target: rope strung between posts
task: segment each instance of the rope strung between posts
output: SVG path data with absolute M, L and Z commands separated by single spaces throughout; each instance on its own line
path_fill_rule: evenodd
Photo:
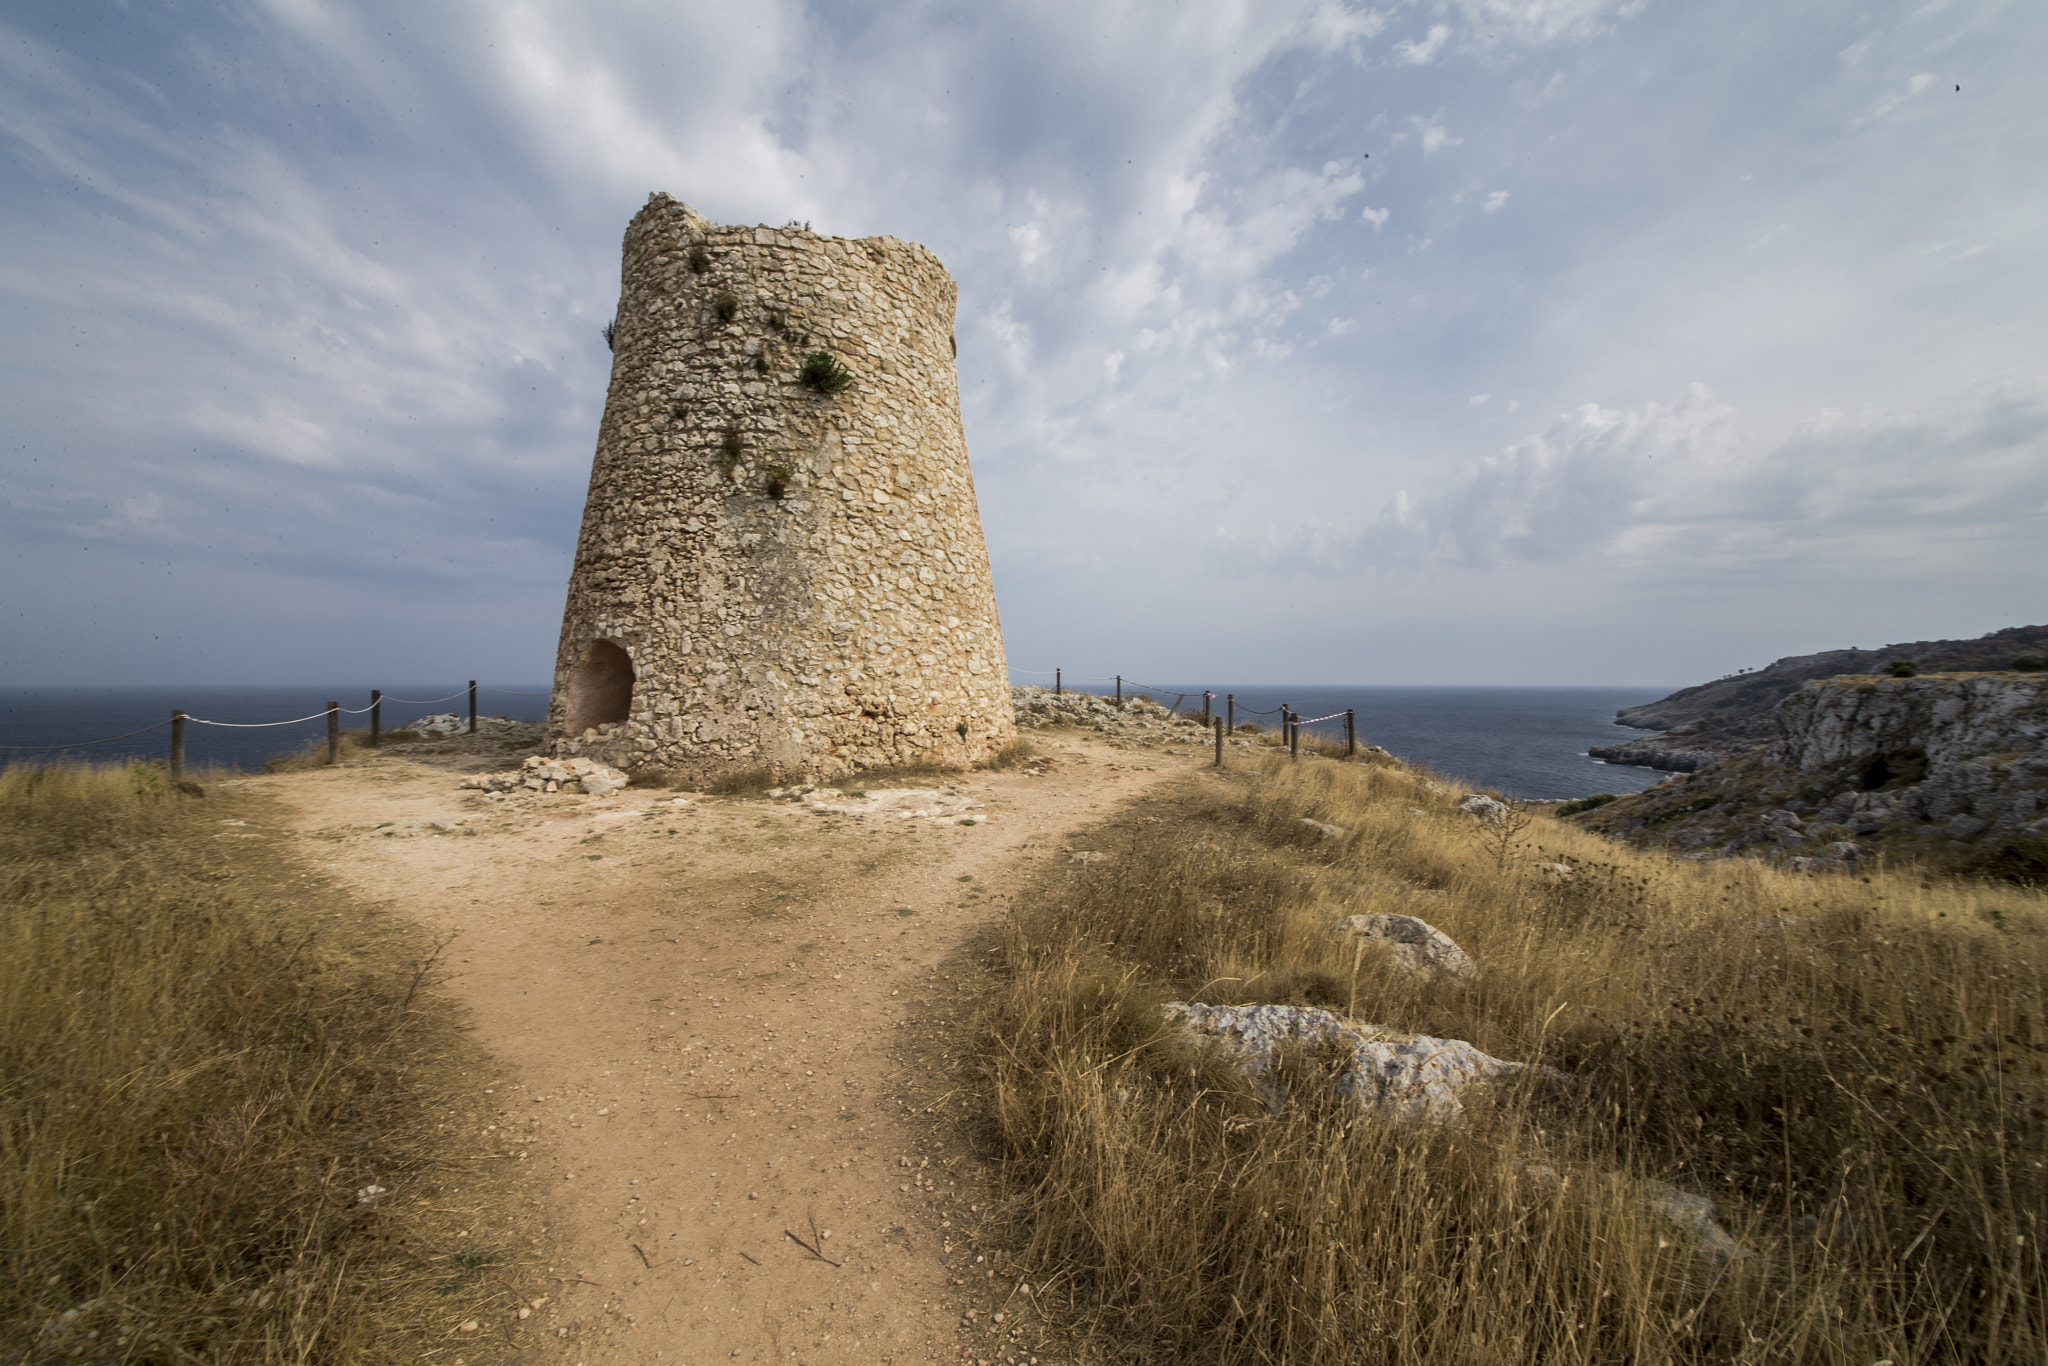
M 43 751 L 69 749 L 110 743 L 146 733 L 170 725 L 170 721 L 166 720 L 127 734 L 95 740 L 56 745 L 8 745 L 0 746 L 0 750 L 17 751 Z
M 1340 718 L 1347 714 L 1343 710 L 1326 716 L 1314 718 L 1298 718 L 1297 723 L 1305 725 L 1314 724 L 1329 720 Z
M 290 720 L 262 723 L 233 723 L 209 720 L 189 716 L 184 719 L 193 724 L 230 728 L 267 728 L 297 724 L 322 719 L 329 715 L 329 709 L 324 709 L 320 712 Z M 336 708 L 330 710 L 341 714 L 354 715 L 367 713 L 370 707 L 356 709 Z
M 433 699 L 409 699 L 386 696 L 381 697 L 379 701 L 397 703 L 408 705 L 432 705 L 436 703 L 467 696 L 469 690 L 465 689 L 441 698 Z M 495 691 L 487 689 L 480 690 Z

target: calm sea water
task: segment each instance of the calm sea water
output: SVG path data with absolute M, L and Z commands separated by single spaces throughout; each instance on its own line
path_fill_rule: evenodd
M 1217 689 L 1216 708 L 1223 710 L 1225 693 L 1235 692 L 1239 719 L 1275 724 L 1274 710 L 1284 702 L 1308 718 L 1356 708 L 1359 739 L 1451 776 L 1524 799 L 1550 799 L 1639 790 L 1666 776 L 1649 769 L 1608 765 L 1587 757 L 1588 746 L 1640 734 L 1612 723 L 1616 708 L 1655 700 L 1669 689 L 1592 687 L 1256 687 Z M 365 687 L 264 688 L 0 689 L 0 746 L 71 746 L 156 725 L 179 707 L 195 718 L 246 724 L 312 716 L 294 725 L 243 729 L 187 724 L 187 762 L 255 770 L 273 755 L 297 752 L 326 734 L 321 710 L 330 698 L 351 709 L 368 706 Z M 388 730 L 428 713 L 467 711 L 464 683 L 388 688 L 381 719 Z M 0 750 L 0 762 L 55 758 L 158 759 L 168 754 L 169 728 L 161 727 L 116 743 L 52 750 Z M 479 712 L 535 721 L 545 718 L 547 695 L 541 685 L 508 685 L 479 691 Z M 1311 727 L 1320 733 L 1342 736 L 1339 718 Z M 1171 705 L 1180 689 L 1150 689 L 1147 694 Z M 344 715 L 345 728 L 366 727 L 366 715 Z M 1194 688 L 1181 705 L 1199 710 L 1202 690 Z M 1111 691 L 1089 683 L 1085 691 Z
M 1588 747 L 1643 735 L 1613 722 L 1616 708 L 1654 701 L 1672 690 L 1652 687 L 1226 687 L 1215 687 L 1215 709 L 1223 712 L 1228 694 L 1235 693 L 1238 721 L 1253 720 L 1270 727 L 1278 723 L 1277 709 L 1284 704 L 1308 719 L 1355 708 L 1359 744 L 1377 744 L 1400 757 L 1470 783 L 1527 800 L 1574 798 L 1601 792 L 1626 793 L 1646 788 L 1669 775 L 1645 768 L 1611 765 L 1588 757 Z M 1134 688 L 1127 684 L 1126 693 L 1137 691 L 1173 706 L 1186 686 Z M 1341 717 L 1306 727 L 1319 734 L 1342 737 L 1345 724 Z M 1187 690 L 1180 708 L 1200 711 L 1202 688 Z M 1112 690 L 1090 682 L 1082 690 L 1108 695 Z
M 78 746 L 80 742 L 120 735 L 166 721 L 180 707 L 192 717 L 245 725 L 313 716 L 295 725 L 240 728 L 187 723 L 186 763 L 258 770 L 271 756 L 299 752 L 311 741 L 324 740 L 326 723 L 322 710 L 330 699 L 349 709 L 368 708 L 369 688 L 351 687 L 255 688 L 164 687 L 84 689 L 0 689 L 0 746 Z M 467 681 L 388 688 L 381 712 L 382 727 L 390 730 L 429 714 L 467 711 Z M 36 751 L 0 748 L 0 762 L 29 762 L 48 759 L 158 759 L 168 756 L 169 727 L 165 725 L 133 738 L 89 747 Z M 544 720 L 548 699 L 544 685 L 506 684 L 500 689 L 479 688 L 478 712 L 534 721 Z M 368 728 L 367 712 L 341 717 L 344 729 Z

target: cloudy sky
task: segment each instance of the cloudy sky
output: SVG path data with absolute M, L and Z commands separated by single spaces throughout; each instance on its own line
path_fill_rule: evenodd
M 964 414 L 1013 667 L 1202 682 L 1680 684 L 1812 649 L 1964 635 L 2048 618 L 2048 80 L 2048 8 L 2025 0 L 1393 0 L 651 3 L 13 0 L 0 31 L 0 683 L 359 682 L 547 677 L 606 380 L 621 231 L 651 190 L 666 190 L 717 220 L 921 240 L 955 273 Z

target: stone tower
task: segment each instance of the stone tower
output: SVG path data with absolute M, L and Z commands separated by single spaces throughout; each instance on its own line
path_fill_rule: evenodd
M 627 227 L 611 377 L 563 619 L 548 720 L 554 751 L 701 780 L 725 771 L 770 767 L 779 778 L 916 762 L 970 763 L 986 759 L 1014 736 L 999 620 L 960 417 L 952 335 L 957 286 L 928 250 L 893 238 L 833 239 L 800 228 L 719 227 L 665 194 L 654 194 Z

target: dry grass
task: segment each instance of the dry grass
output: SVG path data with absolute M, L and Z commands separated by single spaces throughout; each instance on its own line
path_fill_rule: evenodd
M 1021 902 L 1005 933 L 1005 983 L 982 1026 L 981 1090 L 1029 1258 L 1073 1321 L 1121 1360 L 1233 1362 L 2037 1362 L 2048 1357 L 2048 1283 L 2039 1246 L 2047 1203 L 2048 917 L 2037 892 L 1909 877 L 1804 876 L 1629 852 L 1544 816 L 1506 839 L 1454 808 L 1459 790 L 1388 761 L 1295 763 L 1269 755 L 1188 783 L 1175 800 L 1098 833 L 1109 861 L 1058 871 Z M 1161 1025 L 1157 1004 L 1171 999 L 1318 1004 L 1375 1025 L 1470 1041 L 1498 1057 L 1549 1062 L 1577 1080 L 1468 1098 L 1467 1122 L 1447 1128 L 1383 1123 L 1341 1103 L 1308 1101 L 1274 1118 L 1238 1078 Z M 1374 910 L 1419 915 L 1453 936 L 1482 967 L 1477 980 L 1428 985 L 1328 929 L 1340 917 Z M 1644 1177 L 1710 1196 L 1750 1255 L 1719 1267 L 1644 1208 Z M 1334 839 L 1298 823 L 1304 816 L 1345 829 Z
M 1007 743 L 985 762 L 985 767 L 994 770 L 1008 770 L 1021 767 L 1032 761 L 1037 755 L 1037 747 L 1029 738 L 1019 737 Z
M 266 761 L 263 772 L 272 774 L 306 771 L 329 766 L 327 741 L 323 736 L 310 739 L 295 753 L 279 754 Z M 367 728 L 339 731 L 336 749 L 336 763 L 358 762 L 375 752 L 370 743 L 370 734 Z M 384 730 L 380 736 L 380 745 L 390 745 L 420 742 L 426 738 L 411 730 Z
M 960 765 L 931 760 L 863 769 L 834 780 L 842 788 L 853 786 L 869 789 L 907 786 L 918 787 L 955 781 L 966 771 Z
M 0 775 L 0 1350 L 10 1361 L 241 1362 L 412 1360 L 503 1291 L 486 1269 L 516 1262 L 510 1240 L 484 1231 L 496 1177 L 460 1166 L 423 1108 L 434 1091 L 437 1121 L 463 1129 L 472 1101 L 445 1097 L 465 1079 L 448 1009 L 432 1000 L 427 951 L 315 886 L 252 825 L 223 826 L 268 811 L 251 798 L 180 799 L 151 768 L 13 768 Z M 364 1205 L 356 1192 L 375 1183 L 394 1193 Z M 492 1344 L 472 1343 L 472 1363 L 497 1356 Z
M 769 766 L 763 765 L 754 767 L 726 769 L 704 785 L 701 790 L 712 795 L 735 797 L 758 797 L 777 785 L 775 770 Z

